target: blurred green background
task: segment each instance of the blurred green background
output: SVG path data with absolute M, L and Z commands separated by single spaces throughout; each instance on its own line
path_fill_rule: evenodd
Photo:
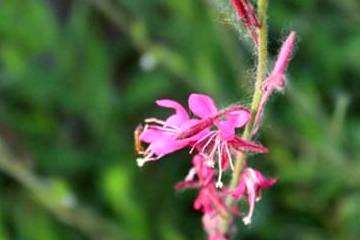
M 205 239 L 201 225 L 200 214 L 191 208 L 195 192 L 176 193 L 172 187 L 185 176 L 190 165 L 186 152 L 181 152 L 139 169 L 136 165 L 133 147 L 133 129 L 146 117 L 168 115 L 167 111 L 155 107 L 154 100 L 166 97 L 185 103 L 189 92 L 202 92 L 212 95 L 222 107 L 233 102 L 249 103 L 251 98 L 254 55 L 250 40 L 233 28 L 227 0 L 2 0 L 0 4 L 0 205 L 0 239 L 38 240 L 61 239 L 95 239 L 174 240 Z M 289 68 L 289 84 L 285 94 L 274 97 L 268 107 L 264 127 L 258 139 L 271 150 L 266 156 L 257 156 L 249 163 L 269 175 L 280 179 L 278 184 L 264 193 L 263 200 L 258 203 L 252 226 L 244 227 L 239 219 L 237 239 L 360 239 L 360 2 L 356 0 L 270 0 L 269 13 L 270 37 L 270 53 L 273 58 L 289 30 L 297 30 L 299 37 L 296 54 Z

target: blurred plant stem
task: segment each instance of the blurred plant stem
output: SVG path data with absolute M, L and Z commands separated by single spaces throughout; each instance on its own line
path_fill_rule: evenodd
M 126 19 L 125 19 L 123 14 L 119 14 L 120 9 L 115 9 L 113 5 L 109 1 L 105 0 L 84 0 L 92 4 L 99 10 L 114 24 L 120 29 L 124 31 L 128 31 L 129 29 L 129 25 L 126 24 Z
M 19 161 L 14 158 L 1 139 L 0 141 L 0 171 L 17 181 L 29 191 L 37 202 L 45 208 L 60 221 L 77 229 L 91 239 L 104 239 L 108 240 L 123 239 L 123 235 L 114 223 L 109 222 L 90 209 L 82 206 L 73 199 L 72 200 L 72 195 L 69 191 L 59 196 L 56 186 L 51 181 L 47 182 L 38 178 Z
M 120 7 L 114 8 L 110 1 L 106 0 L 82 0 L 91 4 L 96 8 L 110 21 L 121 31 L 127 34 L 137 51 L 143 54 L 153 57 L 155 61 L 165 69 L 175 75 L 175 76 L 185 80 L 191 83 L 188 79 L 192 79 L 191 78 L 190 72 L 185 59 L 181 55 L 166 47 L 160 44 L 154 43 L 150 38 L 146 29 L 145 24 L 141 20 L 131 19 L 126 18 L 124 13 Z
M 337 140 L 339 139 L 343 130 L 347 110 L 350 103 L 350 97 L 345 94 L 341 94 L 337 96 L 336 101 L 335 109 L 331 122 L 330 129 L 330 133 L 332 137 L 332 139 Z
M 250 141 L 252 136 L 251 134 L 253 127 L 254 123 L 254 119 L 257 112 L 259 106 L 262 93 L 262 84 L 266 77 L 267 70 L 268 50 L 268 41 L 267 16 L 268 0 L 258 0 L 257 3 L 258 14 L 259 20 L 261 25 L 259 31 L 258 57 L 257 62 L 257 66 L 256 79 L 254 87 L 254 91 L 252 99 L 251 108 L 251 118 L 245 129 L 242 137 Z M 237 186 L 246 158 L 246 154 L 240 153 L 237 158 L 235 164 L 234 169 L 230 183 L 229 189 L 233 189 Z M 223 232 L 228 232 L 232 219 L 229 218 L 224 220 L 223 227 Z M 226 200 L 226 203 L 230 210 L 234 202 L 232 198 L 228 197 Z

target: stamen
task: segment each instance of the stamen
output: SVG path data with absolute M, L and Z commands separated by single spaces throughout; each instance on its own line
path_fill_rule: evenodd
M 221 148 L 219 143 L 218 146 L 218 165 L 219 169 L 218 178 L 216 185 L 217 188 L 222 188 L 223 186 L 223 184 L 221 180 L 222 178 L 222 167 L 221 158 L 222 154 L 221 153 Z
M 215 163 L 212 159 L 208 159 L 206 162 L 206 165 L 211 168 L 214 168 L 215 167 Z
M 256 193 L 254 187 L 254 181 L 250 178 L 253 176 L 247 176 L 249 177 L 245 177 L 245 184 L 248 190 L 248 196 L 249 208 L 247 216 L 246 215 L 243 219 L 243 221 L 245 225 L 249 225 L 251 222 L 254 211 L 256 198 Z M 253 169 L 250 169 L 250 175 L 255 174 L 255 172 L 251 171 Z
M 208 133 L 203 137 L 196 142 L 193 146 L 189 152 L 191 155 L 197 145 L 201 143 L 203 141 L 208 137 L 214 133 L 211 131 Z
M 214 146 L 210 153 L 207 157 L 207 158 L 212 159 L 213 159 L 213 157 L 216 151 L 218 143 L 218 139 L 219 139 L 217 136 L 217 134 L 215 134 L 210 138 L 212 139 L 209 139 L 209 143 L 208 144 L 210 143 L 210 140 L 212 140 L 213 137 L 217 137 L 215 141 Z M 205 145 L 204 148 L 203 147 L 202 152 L 206 151 L 205 150 Z M 207 145 L 206 146 L 207 148 Z
M 251 217 L 253 217 L 248 215 L 242 219 L 245 225 L 249 225 L 251 222 Z
M 225 142 L 224 145 L 225 150 L 229 161 L 231 170 L 234 170 L 234 166 L 232 158 L 230 152 L 230 150 L 229 150 L 227 142 Z
M 168 132 L 174 133 L 178 133 L 178 130 L 170 128 L 163 126 L 151 125 L 153 126 L 149 126 L 149 128 L 155 129 Z
M 156 123 L 160 125 L 165 125 L 165 121 L 155 118 L 148 118 L 144 120 L 146 124 L 147 123 Z
M 256 175 L 255 171 L 252 169 L 248 169 L 248 171 L 250 174 L 251 184 L 259 184 L 259 180 L 257 176 Z
M 195 167 L 191 168 L 186 177 L 185 176 L 185 181 L 192 181 L 197 173 L 195 168 L 193 168 Z
M 159 156 L 154 155 L 154 153 L 149 150 L 151 149 L 147 149 L 145 152 L 144 157 L 142 158 L 138 158 L 136 159 L 137 163 L 138 166 L 140 167 L 144 166 L 145 163 L 151 161 L 157 160 L 162 157 L 161 155 Z
M 147 118 L 149 119 L 145 119 L 145 123 L 155 123 L 159 125 L 164 127 L 168 127 L 178 130 L 179 130 L 181 129 L 176 126 L 170 125 L 168 125 L 165 121 L 155 118 Z
M 145 156 L 150 154 L 151 152 L 151 150 L 149 146 L 143 153 L 144 154 L 141 154 Z
M 139 167 L 143 167 L 145 163 L 152 160 L 153 159 L 149 158 L 145 157 L 146 158 L 137 158 L 137 160 L 136 158 L 137 164 Z
M 205 145 L 203 147 L 201 151 L 203 153 L 205 153 L 205 151 L 209 144 L 210 144 L 214 137 L 216 137 L 216 132 L 213 132 L 213 134 L 209 139 Z

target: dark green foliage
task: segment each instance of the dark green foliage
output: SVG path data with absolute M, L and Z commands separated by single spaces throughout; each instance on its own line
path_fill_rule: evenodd
M 59 198 L 73 194 L 77 202 L 89 206 L 113 222 L 132 240 L 158 239 L 171 240 L 204 239 L 201 227 L 200 215 L 191 209 L 195 192 L 175 193 L 172 186 L 186 175 L 191 160 L 184 154 L 178 153 L 141 169 L 137 168 L 133 148 L 133 130 L 143 118 L 157 115 L 165 116 L 166 112 L 155 107 L 154 100 L 165 97 L 173 98 L 185 103 L 189 92 L 203 92 L 213 95 L 223 107 L 234 101 L 249 104 L 252 90 L 253 55 L 250 40 L 234 30 L 226 0 L 199 1 L 185 0 L 5 0 L 0 2 L 0 135 L 17 158 L 35 172 L 40 178 L 53 183 L 55 191 L 48 194 Z M 250 164 L 279 179 L 279 183 L 265 193 L 255 212 L 253 225 L 245 227 L 239 222 L 238 239 L 358 239 L 360 235 L 360 78 L 360 3 L 355 0 L 302 1 L 278 0 L 270 2 L 269 15 L 270 37 L 270 54 L 274 57 L 283 38 L 290 29 L 297 31 L 299 36 L 296 53 L 288 73 L 289 86 L 285 94 L 274 97 L 268 107 L 264 124 L 259 140 L 271 150 L 267 156 L 257 156 Z M 51 214 L 16 181 L 10 176 L 0 173 L 0 239 L 48 240 L 53 239 L 87 239 L 87 234 L 70 225 L 64 224 Z

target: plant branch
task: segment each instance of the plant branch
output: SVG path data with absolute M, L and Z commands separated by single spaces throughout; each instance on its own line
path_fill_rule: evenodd
M 267 12 L 268 4 L 268 0 L 258 0 L 257 3 L 258 15 L 260 23 L 259 34 L 258 54 L 257 63 L 257 68 L 255 85 L 252 99 L 251 108 L 251 117 L 249 123 L 247 124 L 243 134 L 243 139 L 250 140 L 256 114 L 259 106 L 262 93 L 262 89 L 263 81 L 265 80 L 267 72 L 268 48 Z M 237 186 L 246 158 L 246 154 L 240 153 L 237 157 L 229 186 L 229 189 L 233 189 Z M 229 227 L 232 219 L 225 219 L 223 226 L 224 232 L 228 232 Z M 232 198 L 228 197 L 226 200 L 227 205 L 230 209 L 234 202 Z

